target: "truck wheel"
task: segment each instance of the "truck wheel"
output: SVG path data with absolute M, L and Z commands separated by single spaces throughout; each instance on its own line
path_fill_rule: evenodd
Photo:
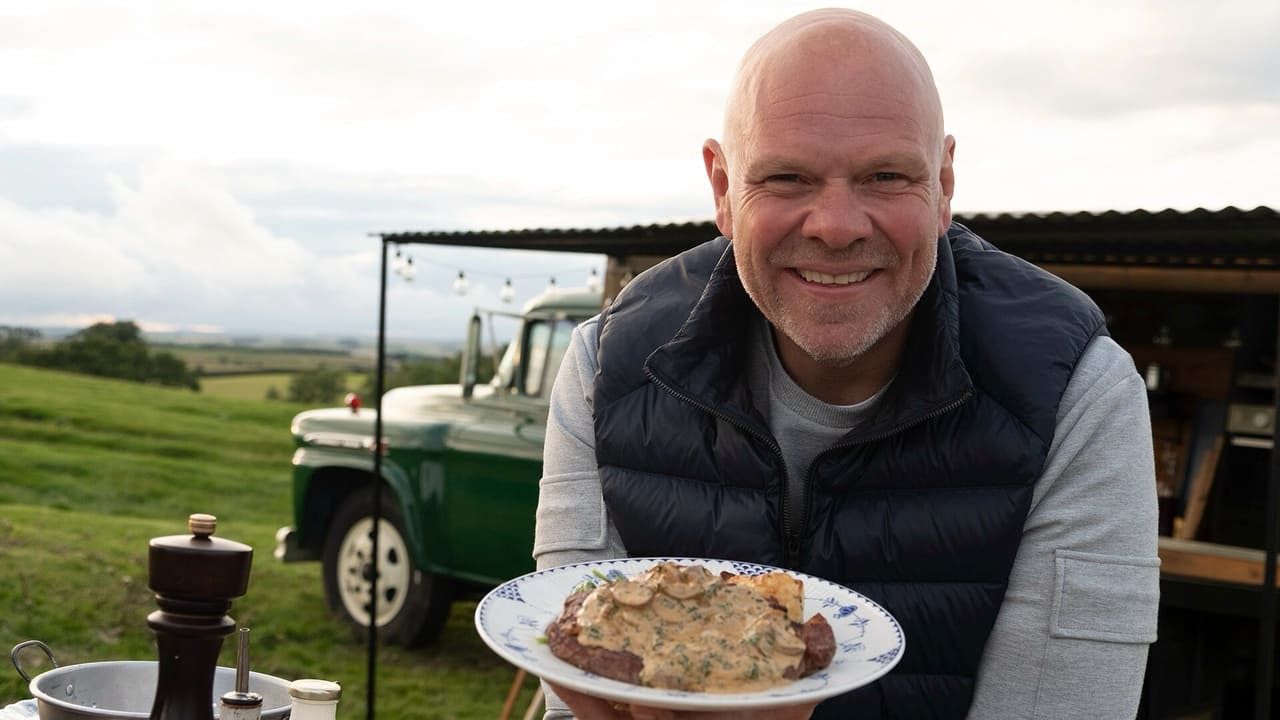
M 377 585 L 378 600 L 376 609 L 379 637 L 386 642 L 412 647 L 431 641 L 438 635 L 448 617 L 452 600 L 452 589 L 447 579 L 414 567 L 407 546 L 402 513 L 394 495 L 384 491 L 378 540 Z M 369 593 L 374 571 L 372 534 L 373 522 L 373 490 L 366 489 L 353 494 L 341 506 L 326 538 L 323 559 L 324 589 L 328 605 L 356 630 L 365 634 L 369 624 Z

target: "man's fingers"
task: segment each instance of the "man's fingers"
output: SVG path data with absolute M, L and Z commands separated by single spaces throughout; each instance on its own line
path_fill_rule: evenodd
M 614 702 L 561 687 L 551 683 L 547 683 L 551 690 L 568 705 L 578 720 L 740 720 L 747 717 L 760 720 L 804 720 L 809 718 L 816 705 L 812 704 L 796 707 L 788 707 L 746 712 L 678 712 L 667 709 Z
M 568 689 L 548 682 L 550 688 L 572 711 L 579 720 L 630 720 L 634 717 L 627 711 L 626 706 Z
M 630 717 L 634 720 L 675 720 L 676 716 L 672 710 L 642 706 L 630 705 Z

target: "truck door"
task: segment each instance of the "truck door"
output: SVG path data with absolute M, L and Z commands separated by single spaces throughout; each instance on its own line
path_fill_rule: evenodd
M 542 452 L 550 390 L 568 346 L 575 321 L 566 318 L 526 319 L 515 377 L 509 389 L 473 404 L 478 414 L 475 421 L 458 428 L 451 436 L 450 451 L 446 453 L 444 519 L 458 574 L 479 579 L 505 580 L 530 571 L 535 567 L 531 557 L 534 519 L 542 467 Z

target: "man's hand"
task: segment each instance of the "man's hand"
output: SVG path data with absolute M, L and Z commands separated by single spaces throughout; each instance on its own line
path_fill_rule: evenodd
M 817 704 L 810 704 L 751 711 L 738 710 L 725 712 L 681 711 L 614 702 L 566 689 L 560 686 L 548 683 L 554 693 L 568 705 L 578 720 L 799 720 L 808 720 Z

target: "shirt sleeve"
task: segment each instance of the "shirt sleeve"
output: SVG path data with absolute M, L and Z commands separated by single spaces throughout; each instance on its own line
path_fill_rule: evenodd
M 597 317 L 576 328 L 552 389 L 544 449 L 543 468 L 536 514 L 533 554 L 539 569 L 575 562 L 625 556 L 621 541 L 609 521 L 603 500 L 594 444 L 594 424 L 592 414 L 592 397 L 596 367 L 595 342 Z
M 576 328 L 552 389 L 545 442 L 543 471 L 536 514 L 533 555 L 539 570 L 569 563 L 625 556 L 625 550 L 617 533 L 610 522 L 604 504 L 594 445 L 594 424 L 592 414 L 592 397 L 596 367 L 595 342 L 598 318 L 594 318 Z M 547 710 L 543 720 L 569 720 L 574 716 L 544 683 Z
M 1053 440 L 1033 498 L 1003 603 L 981 660 L 970 718 L 1133 718 L 1137 713 L 1149 644 L 1155 641 L 1159 596 L 1159 569 L 1154 459 L 1146 389 L 1128 354 L 1109 337 L 1094 338 L 1078 363 L 1062 399 Z

